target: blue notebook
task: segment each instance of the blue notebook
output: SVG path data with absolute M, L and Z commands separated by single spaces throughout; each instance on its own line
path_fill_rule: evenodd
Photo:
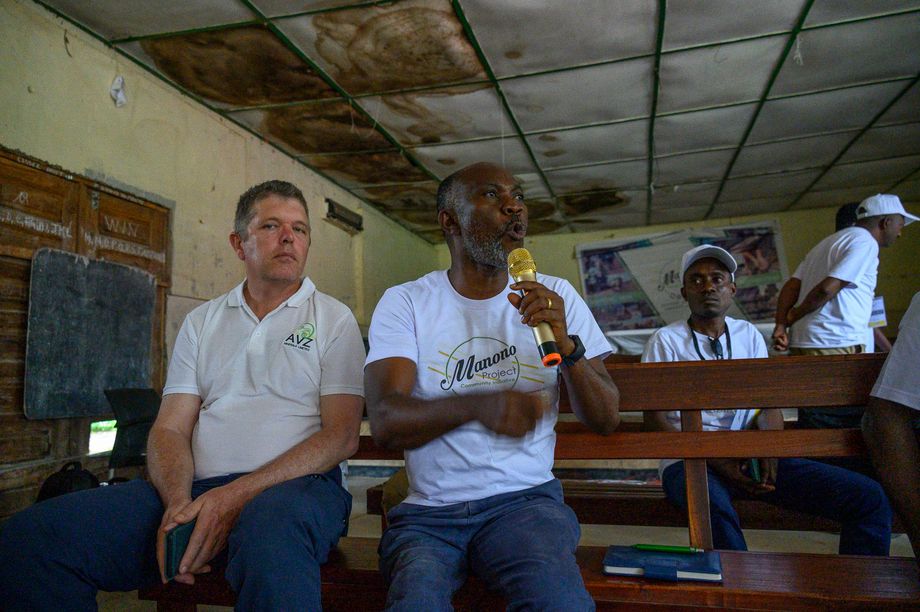
M 716 582 L 722 581 L 721 565 L 719 553 L 715 551 L 708 551 L 697 553 L 679 553 L 639 550 L 625 546 L 609 546 L 604 558 L 604 572 L 608 574 L 640 576 L 671 581 L 684 580 L 711 581 Z

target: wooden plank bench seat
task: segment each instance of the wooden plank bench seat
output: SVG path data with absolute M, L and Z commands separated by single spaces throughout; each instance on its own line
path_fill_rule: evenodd
M 608 369 L 620 388 L 622 411 L 682 410 L 683 432 L 618 431 L 608 436 L 596 435 L 577 423 L 560 422 L 557 428 L 556 460 L 686 458 L 688 502 L 687 522 L 692 545 L 712 549 L 705 465 L 705 458 L 794 457 L 828 457 L 861 455 L 866 452 L 859 430 L 701 431 L 700 409 L 844 407 L 864 404 L 885 356 L 856 355 L 652 364 L 608 363 Z M 667 583 L 637 578 L 603 576 L 601 564 L 604 547 L 580 547 L 577 554 L 585 581 L 600 610 L 703 609 L 841 610 L 858 609 L 920 610 L 920 578 L 915 559 L 781 553 L 722 552 L 724 583 Z M 377 571 L 376 539 L 346 537 L 323 570 L 324 608 L 373 610 L 382 608 L 386 590 Z M 197 602 L 230 605 L 234 597 L 220 574 L 201 579 L 194 587 L 172 584 L 141 591 L 140 597 L 157 601 L 159 610 L 192 610 Z M 503 602 L 471 579 L 455 599 L 458 609 L 503 609 Z M 362 436 L 356 459 L 399 459 L 402 454 L 376 447 L 368 436 Z
M 722 552 L 724 581 L 720 584 L 669 582 L 605 575 L 600 570 L 605 547 L 583 546 L 576 553 L 587 588 L 596 601 L 598 610 L 689 609 L 712 608 L 758 610 L 920 609 L 920 583 L 913 560 L 904 558 L 870 559 L 864 557 L 842 556 Z M 385 604 L 386 586 L 378 570 L 377 539 L 348 537 L 342 539 L 322 569 L 324 609 L 328 611 L 382 610 Z M 196 604 L 231 606 L 235 604 L 235 595 L 222 575 L 224 568 L 216 568 L 213 573 L 199 576 L 194 586 L 173 583 L 140 590 L 139 599 L 157 601 L 159 612 L 192 612 Z M 479 580 L 472 577 L 453 599 L 457 610 L 504 610 L 505 602 L 498 594 L 487 591 Z

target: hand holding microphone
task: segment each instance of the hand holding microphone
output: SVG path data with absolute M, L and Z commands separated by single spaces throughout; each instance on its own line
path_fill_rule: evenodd
M 556 343 L 552 325 L 544 320 L 542 320 L 535 325 L 531 325 L 539 353 L 544 366 L 551 367 L 558 365 L 563 361 Z M 508 254 L 509 272 L 516 284 L 532 284 L 537 285 L 536 276 L 536 266 L 530 253 L 525 248 L 516 248 Z M 546 300 L 545 305 L 541 308 L 534 309 L 535 300 L 527 300 L 527 305 L 522 312 L 525 318 L 532 317 L 541 311 L 558 309 L 563 315 L 561 322 L 563 328 L 565 324 L 562 298 L 541 285 L 532 289 L 522 288 L 521 292 L 522 296 L 527 296 L 532 292 L 540 291 L 536 298 Z M 524 299 L 509 295 L 509 299 L 515 307 L 520 308 Z M 561 337 L 567 337 L 564 332 Z

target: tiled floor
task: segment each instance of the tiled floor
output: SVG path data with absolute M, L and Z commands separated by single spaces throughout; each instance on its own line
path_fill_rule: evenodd
M 581 543 L 591 545 L 632 544 L 638 542 L 653 543 L 688 544 L 686 529 L 681 528 L 661 528 L 617 526 L 583 525 Z M 750 549 L 761 551 L 836 553 L 838 537 L 834 534 L 814 532 L 790 532 L 746 530 L 745 535 Z M 377 537 L 381 534 L 380 517 L 367 515 L 364 492 L 370 487 L 383 482 L 385 478 L 376 478 L 348 476 L 348 486 L 354 498 L 349 531 L 350 536 Z M 101 612 L 155 612 L 155 605 L 150 602 L 141 602 L 136 599 L 136 592 L 123 593 L 100 593 L 98 600 Z M 897 556 L 913 556 L 907 536 L 900 534 L 892 539 L 891 554 Z M 199 606 L 199 612 L 227 611 L 231 609 L 215 606 Z

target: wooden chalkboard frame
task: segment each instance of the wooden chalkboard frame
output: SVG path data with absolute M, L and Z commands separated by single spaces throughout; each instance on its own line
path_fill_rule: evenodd
M 156 300 L 156 277 L 132 266 L 97 260 L 55 249 L 45 248 L 36 251 L 32 262 L 25 365 L 24 412 L 28 419 L 48 419 L 107 415 L 111 411 L 103 392 L 107 388 L 150 387 L 152 330 Z

